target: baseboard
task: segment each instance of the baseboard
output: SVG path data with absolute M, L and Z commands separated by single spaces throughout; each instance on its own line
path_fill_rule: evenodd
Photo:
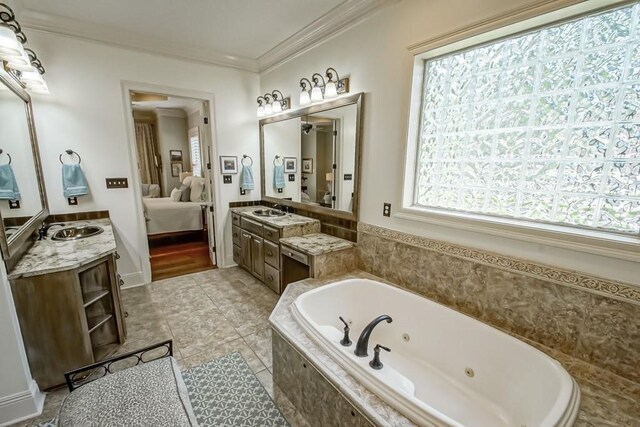
M 0 398 L 0 427 L 6 426 L 32 418 L 38 416 L 42 413 L 45 397 L 44 393 L 40 392 L 35 381 L 31 380 L 30 386 L 28 390 L 8 396 Z
M 125 282 L 121 289 L 126 289 L 141 286 L 148 284 L 143 280 L 143 273 L 140 271 L 132 273 L 126 274 L 121 274 L 121 279 Z

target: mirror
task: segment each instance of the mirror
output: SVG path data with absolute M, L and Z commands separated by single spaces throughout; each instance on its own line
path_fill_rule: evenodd
M 0 69 L 0 215 L 2 219 L 2 234 L 0 244 L 5 259 L 9 258 L 26 238 L 35 230 L 34 225 L 39 219 L 47 216 L 46 201 L 41 183 L 40 165 L 32 119 L 32 113 L 29 96 L 9 73 Z
M 362 93 L 265 119 L 260 121 L 262 168 L 262 198 L 268 201 L 316 212 L 322 212 L 349 219 L 357 219 L 361 114 L 361 105 Z

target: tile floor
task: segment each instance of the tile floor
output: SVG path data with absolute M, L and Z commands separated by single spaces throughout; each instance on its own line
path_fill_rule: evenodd
M 234 268 L 213 270 L 157 281 L 148 286 L 122 290 L 123 305 L 128 313 L 127 323 L 128 333 L 127 342 L 119 349 L 120 354 L 167 339 L 174 339 L 174 356 L 183 370 L 235 351 L 239 351 L 281 409 L 282 413 L 294 426 L 305 424 L 291 403 L 273 386 L 272 373 L 271 329 L 268 324 L 268 317 L 278 301 L 278 296 L 242 269 Z M 38 418 L 29 420 L 16 426 L 29 426 L 54 418 L 62 399 L 68 394 L 65 388 L 47 393 L 43 414 Z

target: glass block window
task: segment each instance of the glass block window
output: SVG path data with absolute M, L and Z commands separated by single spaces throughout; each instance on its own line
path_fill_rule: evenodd
M 498 216 L 633 233 L 640 231 L 640 3 L 575 19 L 465 50 L 426 60 L 414 199 L 416 205 Z
M 201 153 L 199 137 L 197 131 L 195 134 L 190 136 L 190 155 L 192 168 L 192 172 L 193 176 L 202 177 L 202 170 Z

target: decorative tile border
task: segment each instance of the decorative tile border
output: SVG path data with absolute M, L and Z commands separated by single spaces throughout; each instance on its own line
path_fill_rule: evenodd
M 554 283 L 588 291 L 623 301 L 640 305 L 640 288 L 614 281 L 598 278 L 573 271 L 522 260 L 494 253 L 472 249 L 405 233 L 369 224 L 358 223 L 358 231 L 378 236 L 452 256 L 469 260 L 490 266 L 519 273 L 549 281 Z

